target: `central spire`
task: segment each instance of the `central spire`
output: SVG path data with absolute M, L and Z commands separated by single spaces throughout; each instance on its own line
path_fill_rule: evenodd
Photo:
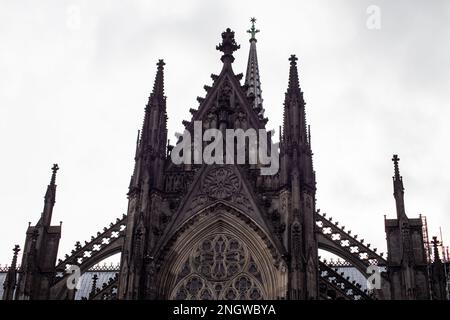
M 258 111 L 263 117 L 264 111 L 262 104 L 263 103 L 261 86 L 258 63 L 256 45 L 257 41 L 255 37 L 256 33 L 261 32 L 255 28 L 256 18 L 253 17 L 249 20 L 252 24 L 251 28 L 247 32 L 251 34 L 249 55 L 247 68 L 245 82 L 248 88 L 247 91 L 247 96 L 252 96 L 255 98 L 254 101 L 253 108 L 258 110 Z

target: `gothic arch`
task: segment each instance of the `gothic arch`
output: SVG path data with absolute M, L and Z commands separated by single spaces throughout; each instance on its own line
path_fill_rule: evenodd
M 161 269 L 157 284 L 158 296 L 168 299 L 202 299 L 247 299 L 251 298 L 274 299 L 285 297 L 287 282 L 286 268 L 275 248 L 265 233 L 254 222 L 250 223 L 246 215 L 236 209 L 222 203 L 214 205 L 201 211 L 186 221 L 181 228 L 181 232 L 168 242 L 169 248 L 165 248 L 166 254 L 164 259 L 160 263 Z M 186 285 L 195 287 L 195 291 L 186 292 Z

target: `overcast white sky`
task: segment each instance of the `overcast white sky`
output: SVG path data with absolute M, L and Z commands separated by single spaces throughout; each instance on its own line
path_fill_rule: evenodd
M 311 125 L 315 167 L 318 185 L 317 198 L 319 208 L 378 248 L 385 251 L 384 215 L 396 217 L 392 191 L 392 153 L 398 153 L 406 190 L 407 215 L 416 217 L 421 213 L 428 217 L 430 235 L 438 234 L 439 226 L 443 227 L 445 241 L 450 244 L 450 146 L 449 142 L 450 98 L 450 1 L 380 1 L 348 0 L 274 1 L 57 1 L 50 1 L 1 1 L 0 6 L 0 208 L 1 219 L 0 264 L 10 263 L 14 243 L 23 246 L 28 221 L 36 223 L 42 211 L 44 193 L 50 178 L 50 167 L 55 161 L 59 164 L 57 200 L 53 218 L 54 225 L 63 222 L 60 256 L 70 251 L 77 240 L 82 242 L 124 213 L 127 207 L 126 193 L 132 169 L 136 134 L 142 123 L 145 105 L 153 84 L 157 59 L 164 58 L 170 137 L 182 129 L 181 120 L 189 118 L 189 107 L 197 107 L 196 96 L 204 96 L 203 84 L 211 84 L 210 74 L 221 72 L 220 53 L 215 50 L 223 30 L 231 26 L 242 48 L 235 54 L 234 71 L 245 72 L 249 45 L 247 32 L 251 15 L 258 18 L 258 50 L 264 102 L 269 128 L 277 128 L 281 124 L 282 104 L 288 78 L 289 55 L 295 53 L 299 58 L 300 80 L 307 104 L 307 119 Z M 381 30 L 369 30 L 366 26 L 368 5 L 378 5 L 381 10 Z

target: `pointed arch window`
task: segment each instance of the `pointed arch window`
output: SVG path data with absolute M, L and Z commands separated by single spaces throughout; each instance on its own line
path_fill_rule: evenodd
M 263 289 L 261 276 L 258 267 L 245 244 L 234 236 L 227 234 L 216 234 L 206 238 L 196 245 L 189 256 L 184 263 L 177 277 L 175 288 L 172 291 L 171 298 L 179 300 L 211 300 L 215 299 L 234 300 L 259 300 L 265 298 L 265 294 Z

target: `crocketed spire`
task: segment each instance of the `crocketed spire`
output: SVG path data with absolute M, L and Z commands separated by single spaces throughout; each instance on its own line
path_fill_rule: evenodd
M 301 91 L 299 83 L 299 79 L 297 67 L 297 61 L 298 59 L 295 54 L 291 55 L 289 59 L 290 63 L 289 80 L 287 94 L 290 95 L 300 95 Z
M 148 103 L 146 107 L 145 112 L 143 127 L 141 131 L 141 145 L 152 145 L 154 149 L 160 151 L 165 149 L 165 144 L 167 125 L 166 98 L 164 94 L 164 69 L 165 63 L 163 59 L 159 59 L 157 64 L 157 70 L 152 92 L 151 92 Z M 158 119 L 155 121 L 152 119 L 154 118 Z
M 250 43 L 250 47 L 247 68 L 245 82 L 248 88 L 247 91 L 247 97 L 252 95 L 255 99 L 254 100 L 253 108 L 258 109 L 260 114 L 264 116 L 264 110 L 262 104 L 263 100 L 262 98 L 262 94 L 260 78 L 258 61 L 257 56 L 256 43 L 257 41 L 255 37 L 256 33 L 260 32 L 255 26 L 256 18 L 251 18 L 252 26 L 247 32 L 251 34 Z
M 43 213 L 42 211 L 41 219 L 39 220 L 37 225 L 50 226 L 52 217 L 53 209 L 55 203 L 56 193 L 56 175 L 59 168 L 58 164 L 54 164 L 51 170 L 52 170 L 52 174 L 51 178 L 50 183 L 47 187 L 46 193 L 44 199 L 45 199 Z

